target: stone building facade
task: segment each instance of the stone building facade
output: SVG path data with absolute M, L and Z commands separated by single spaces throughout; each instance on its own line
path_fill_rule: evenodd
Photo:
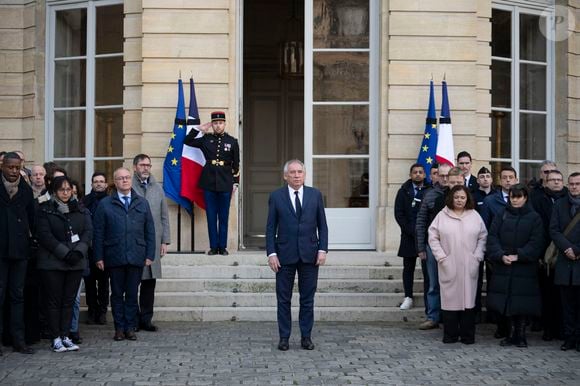
M 136 153 L 148 153 L 153 159 L 155 177 L 162 180 L 162 167 L 175 114 L 177 77 L 194 77 L 202 122 L 213 109 L 227 112 L 229 132 L 240 139 L 243 154 L 241 190 L 232 200 L 229 249 L 261 247 L 268 192 L 282 183 L 280 167 L 287 158 L 305 159 L 309 183 L 321 188 L 327 201 L 332 247 L 339 249 L 395 250 L 399 232 L 393 217 L 394 196 L 416 158 L 423 131 L 430 78 L 436 81 L 437 110 L 441 101 L 439 82 L 444 76 L 448 83 L 456 151 L 469 150 L 476 166 L 514 164 L 524 180 L 534 176 L 540 160 L 553 157 L 564 173 L 580 170 L 580 0 L 447 0 L 309 0 L 305 1 L 227 0 L 100 0 L 92 1 L 0 0 L 0 150 L 23 149 L 29 165 L 54 159 L 70 168 L 74 177 L 89 183 L 91 172 L 129 164 Z M 303 77 L 280 75 L 280 45 L 302 39 Z M 195 209 L 195 250 L 207 248 L 204 212 Z M 189 222 L 182 219 L 181 249 L 191 249 Z M 172 206 L 173 233 L 177 232 L 177 208 Z M 553 29 L 544 36 L 538 22 Z M 307 21 L 296 33 L 295 22 Z

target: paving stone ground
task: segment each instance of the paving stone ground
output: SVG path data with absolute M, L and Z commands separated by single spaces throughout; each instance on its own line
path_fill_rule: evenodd
M 563 352 L 559 350 L 559 342 L 543 342 L 538 332 L 530 335 L 528 349 L 502 348 L 492 336 L 492 325 L 478 325 L 476 345 L 466 346 L 460 343 L 445 346 L 441 341 L 442 330 L 418 331 L 415 323 L 316 323 L 312 338 L 317 347 L 313 352 L 299 349 L 299 336 L 292 336 L 290 352 L 277 351 L 277 328 L 274 322 L 209 322 L 201 323 L 159 322 L 160 332 L 139 332 L 137 342 L 113 342 L 112 326 L 83 326 L 83 343 L 80 351 L 59 354 L 49 351 L 48 340 L 34 346 L 39 352 L 31 356 L 13 353 L 6 347 L 0 361 L 0 384 L 12 385 L 189 385 L 376 385 L 380 384 L 403 385 L 580 385 L 580 352 Z

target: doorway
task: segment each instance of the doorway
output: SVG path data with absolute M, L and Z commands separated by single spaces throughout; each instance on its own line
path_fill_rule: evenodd
M 289 0 L 245 0 L 243 12 L 243 113 L 242 117 L 243 137 L 243 218 L 242 223 L 243 235 L 242 246 L 248 249 L 264 249 L 269 194 L 284 184 L 282 168 L 286 160 L 296 158 L 304 160 L 304 78 L 299 76 L 282 76 L 280 69 L 280 44 L 288 39 L 289 35 L 295 33 L 292 25 L 297 19 L 302 21 L 304 13 L 303 1 Z

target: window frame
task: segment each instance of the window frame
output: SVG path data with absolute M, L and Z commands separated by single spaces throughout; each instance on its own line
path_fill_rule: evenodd
M 492 8 L 511 13 L 511 58 L 507 59 L 503 57 L 491 56 L 491 61 L 510 62 L 511 76 L 511 108 L 505 108 L 491 106 L 491 112 L 498 111 L 511 113 L 511 151 L 510 158 L 490 158 L 491 163 L 510 163 L 520 176 L 522 165 L 541 164 L 542 160 L 524 159 L 520 158 L 521 151 L 520 144 L 521 129 L 520 124 L 520 115 L 528 112 L 536 114 L 542 114 L 546 116 L 545 145 L 546 159 L 554 161 L 555 153 L 555 108 L 554 103 L 555 89 L 555 73 L 554 69 L 555 57 L 555 45 L 551 36 L 551 30 L 547 27 L 548 35 L 546 39 L 546 63 L 520 59 L 520 14 L 527 14 L 539 16 L 543 13 L 548 12 L 553 16 L 554 10 L 553 3 L 526 1 L 505 1 L 497 0 L 492 3 Z M 520 109 L 520 65 L 526 63 L 546 66 L 546 106 L 545 111 Z M 492 147 L 495 143 L 490 136 Z
M 95 106 L 95 79 L 96 59 L 111 57 L 124 57 L 124 52 L 109 54 L 96 54 L 96 11 L 98 7 L 123 4 L 124 0 L 92 0 L 47 2 L 46 23 L 46 57 L 45 78 L 46 82 L 45 95 L 45 149 L 46 159 L 57 162 L 72 162 L 79 161 L 84 162 L 84 168 L 85 176 L 84 185 L 87 191 L 91 184 L 91 177 L 95 170 L 94 165 L 95 161 L 123 161 L 125 156 L 95 156 L 95 110 L 119 108 L 124 111 L 124 104 Z M 86 49 L 86 55 L 82 56 L 68 57 L 64 59 L 55 58 L 56 16 L 57 11 L 80 9 L 86 9 L 87 14 Z M 55 88 L 55 61 L 72 59 L 86 59 L 86 69 L 85 106 L 71 107 L 55 107 L 55 100 L 54 96 Z M 59 111 L 85 111 L 85 148 L 84 157 L 55 157 L 54 147 L 55 143 L 55 114 Z

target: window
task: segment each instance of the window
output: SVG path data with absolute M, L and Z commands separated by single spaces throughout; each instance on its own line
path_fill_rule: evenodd
M 94 171 L 105 172 L 111 180 L 113 170 L 123 164 L 122 142 L 123 136 L 123 4 L 118 1 L 90 1 L 72 4 L 50 5 L 47 14 L 47 92 L 46 96 L 47 126 L 47 157 L 65 168 L 71 177 L 90 187 L 90 177 Z
M 545 6 L 540 6 L 536 9 L 502 4 L 494 4 L 492 12 L 492 105 L 491 113 L 492 124 L 492 167 L 494 175 L 498 176 L 502 166 L 511 165 L 518 171 L 521 181 L 527 181 L 537 176 L 541 161 L 545 159 L 553 159 L 553 113 L 552 66 L 553 45 L 541 31 L 540 25 L 546 31 Z

